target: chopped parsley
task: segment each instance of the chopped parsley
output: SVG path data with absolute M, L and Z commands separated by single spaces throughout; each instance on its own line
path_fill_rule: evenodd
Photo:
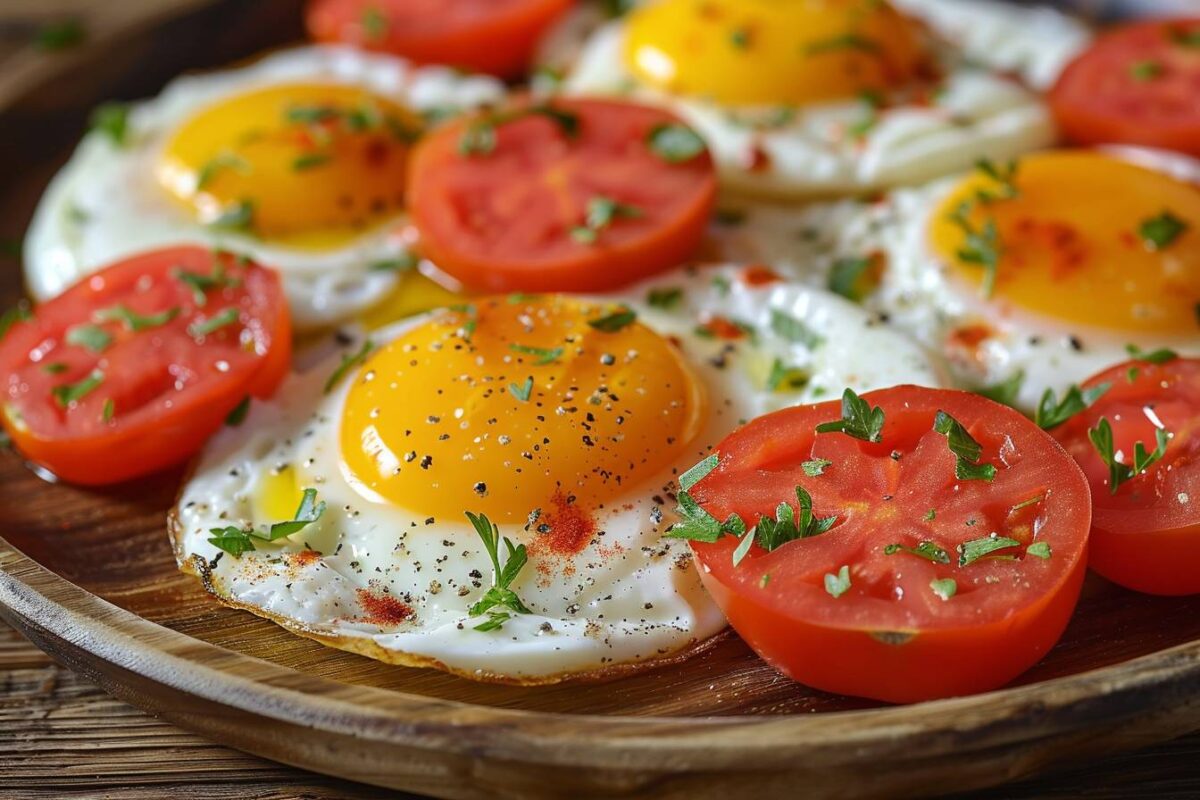
M 67 408 L 72 404 L 82 399 L 99 387 L 103 382 L 105 377 L 104 373 L 95 368 L 87 377 L 76 383 L 53 387 L 50 393 L 61 408 Z
M 61 374 L 69 369 L 69 366 L 63 362 L 51 362 L 42 366 L 42 371 L 48 374 Z
M 1073 384 L 1068 388 L 1061 401 L 1057 400 L 1053 389 L 1047 389 L 1040 401 L 1035 413 L 1035 423 L 1044 430 L 1050 430 L 1064 423 L 1074 416 L 1090 407 L 1112 388 L 1110 383 L 1105 382 L 1083 391 L 1079 386 Z
M 251 396 L 246 396 L 235 408 L 230 411 L 225 420 L 226 425 L 232 427 L 239 427 L 245 419 L 249 411 L 251 404 Z
M 701 136 L 688 126 L 677 123 L 661 123 L 651 128 L 647 136 L 647 144 L 653 153 L 666 162 L 675 164 L 689 161 L 705 152 L 707 148 Z
M 678 287 L 657 287 L 649 290 L 647 297 L 647 303 L 652 307 L 669 310 L 678 305 L 683 299 L 683 290 Z
M 213 333 L 223 328 L 237 323 L 239 319 L 239 310 L 234 307 L 228 307 L 204 320 L 195 322 L 188 326 L 188 334 L 195 338 L 199 338 Z
M 852 586 L 848 565 L 842 565 L 836 574 L 828 573 L 824 574 L 824 587 L 827 593 L 834 598 L 839 598 L 849 590 Z
M 815 458 L 810 460 L 803 462 L 801 466 L 805 474 L 809 477 L 816 477 L 822 475 L 826 469 L 834 463 L 830 460 L 822 458 Z
M 219 258 L 214 260 L 213 272 L 206 274 L 178 269 L 174 272 L 175 277 L 192 290 L 194 304 L 198 307 L 204 307 L 207 303 L 207 294 L 210 290 L 222 288 L 235 288 L 241 285 L 240 279 L 226 275 L 223 262 Z
M 987 536 L 977 539 L 968 541 L 958 546 L 957 550 L 959 555 L 958 566 L 967 566 L 998 551 L 1020 546 L 1019 541 L 993 533 Z
M 86 38 L 86 30 L 81 20 L 72 18 L 44 24 L 38 29 L 34 42 L 38 49 L 48 52 L 58 51 L 74 47 L 82 43 Z
M 510 383 L 508 388 L 510 393 L 520 402 L 528 402 L 530 399 L 534 382 L 531 375 L 522 384 Z
M 775 358 L 767 378 L 766 387 L 769 392 L 788 391 L 794 391 L 804 388 L 811 379 L 811 375 L 804 369 L 787 365 L 779 358 Z
M 295 171 L 304 171 L 325 165 L 332 160 L 332 155 L 325 153 L 315 152 L 301 155 L 295 158 L 292 163 L 292 169 Z
M 4 338 L 15 324 L 22 322 L 33 320 L 33 314 L 27 301 L 21 300 L 15 305 L 4 312 L 0 317 L 0 339 Z
M 791 541 L 818 536 L 830 530 L 837 522 L 837 516 L 816 517 L 813 512 L 813 504 L 811 496 L 803 487 L 797 486 L 796 492 L 799 515 L 794 512 L 790 504 L 783 502 L 778 504 L 775 518 L 762 516 L 748 536 L 752 535 L 757 544 L 766 551 L 770 552 Z
M 325 501 L 317 502 L 317 489 L 305 488 L 303 492 L 301 501 L 293 519 L 271 524 L 264 534 L 252 529 L 246 530 L 238 527 L 210 528 L 210 533 L 214 535 L 208 539 L 209 543 L 236 558 L 245 553 L 257 550 L 254 541 L 271 542 L 294 534 L 320 519 L 326 509 Z
M 101 417 L 102 421 L 106 423 L 112 420 L 115 413 L 115 401 L 111 398 L 107 398 L 104 403 L 102 409 L 102 415 Z
M 93 315 L 93 322 L 120 322 L 127 331 L 137 332 L 159 327 L 168 323 L 177 317 L 181 311 L 180 307 L 175 307 L 153 314 L 143 315 L 133 311 L 124 305 L 118 305 L 96 311 Z
M 1168 348 L 1161 348 L 1151 351 L 1144 351 L 1132 344 L 1128 344 L 1125 349 L 1130 356 L 1135 360 L 1158 365 L 1164 364 L 1179 358 L 1178 353 Z
M 860 302 L 878 287 L 878 276 L 872 268 L 873 259 L 869 257 L 846 257 L 837 259 L 832 265 L 828 280 L 828 289 L 855 302 Z
M 82 347 L 94 353 L 102 352 L 112 344 L 113 337 L 102 328 L 92 324 L 80 324 L 67 329 L 64 340 L 68 344 Z
M 571 237 L 582 244 L 594 244 L 598 239 L 599 233 L 609 227 L 618 219 L 635 219 L 644 216 L 642 209 L 636 206 L 621 203 L 608 197 L 596 195 L 588 200 L 584 223 L 571 229 Z
M 825 54 L 843 51 L 856 51 L 876 55 L 882 52 L 879 43 L 873 40 L 851 32 L 838 36 L 812 42 L 804 46 L 804 53 L 809 56 Z
M 485 515 L 466 512 L 467 517 L 482 541 L 493 566 L 493 584 L 479 601 L 473 604 L 467 612 L 471 617 L 488 616 L 485 621 L 475 626 L 475 630 L 486 632 L 500 629 L 514 614 L 528 614 L 533 613 L 510 587 L 528 561 L 526 545 L 514 546 L 510 539 L 500 536 L 498 527 Z M 504 563 L 500 563 L 499 548 L 502 540 L 506 552 Z
M 871 407 L 869 403 L 861 398 L 851 389 L 847 387 L 842 398 L 842 419 L 816 425 L 816 433 L 840 432 L 852 437 L 868 442 L 877 443 L 881 441 L 885 416 L 882 407 Z
M 1145 219 L 1139 225 L 1138 234 L 1144 245 L 1148 250 L 1157 251 L 1165 249 L 1172 245 L 1179 237 L 1189 229 L 1188 223 L 1168 210 L 1163 210 L 1159 215 Z
M 1088 435 L 1093 446 L 1109 469 L 1110 479 L 1110 493 L 1115 494 L 1121 484 L 1145 472 L 1149 467 L 1163 458 L 1172 434 L 1163 428 L 1156 428 L 1156 449 L 1148 452 L 1143 442 L 1139 441 L 1134 445 L 1133 466 L 1127 465 L 1119 460 L 1115 451 L 1112 428 L 1107 418 L 1101 417 L 1096 426 L 1089 429 Z
M 253 226 L 255 207 L 254 201 L 243 199 L 225 207 L 219 215 L 208 223 L 209 227 L 222 230 L 241 231 L 247 231 Z
M 359 367 L 364 363 L 374 347 L 372 340 L 365 340 L 358 351 L 353 354 L 344 354 L 338 368 L 331 374 L 324 387 L 323 392 L 327 394 L 343 379 L 350 370 Z
M 201 166 L 197 173 L 195 189 L 199 191 L 209 186 L 219 173 L 225 170 L 233 170 L 245 174 L 249 172 L 250 168 L 249 164 L 238 155 L 231 153 L 224 153 L 211 159 Z
M 526 355 L 535 356 L 534 364 L 539 366 L 553 363 L 561 358 L 565 351 L 563 347 L 551 348 L 542 348 L 516 344 L 510 344 L 509 349 L 514 352 Z
M 978 463 L 982 453 L 982 446 L 969 433 L 964 426 L 946 412 L 939 410 L 935 417 L 934 430 L 946 436 L 949 448 L 956 458 L 955 476 L 960 480 L 977 480 L 992 481 L 996 474 L 996 467 L 991 464 L 982 464 Z
M 389 22 L 384 12 L 377 5 L 369 5 L 363 11 L 361 17 L 361 24 L 363 32 L 367 41 L 377 43 L 383 41 L 388 34 Z
M 621 309 L 599 318 L 588 320 L 588 325 L 592 328 L 599 331 L 609 333 L 617 332 L 634 323 L 637 318 L 636 312 L 626 306 Z
M 921 541 L 914 547 L 904 545 L 896 543 L 886 545 L 883 550 L 884 554 L 889 556 L 898 553 L 906 553 L 929 561 L 933 563 L 949 564 L 951 560 L 948 552 L 931 541 Z
M 389 259 L 383 259 L 373 262 L 368 266 L 368 270 L 374 272 L 405 272 L 416 268 L 419 263 L 419 257 L 413 253 L 406 253 Z
M 1050 544 L 1045 541 L 1039 541 L 1031 544 L 1025 549 L 1028 555 L 1043 559 L 1049 559 L 1052 555 L 1052 550 Z
M 1129 72 L 1132 79 L 1137 82 L 1149 82 L 1161 76 L 1164 71 L 1164 67 L 1162 63 L 1158 61 L 1150 59 L 1134 61 L 1130 66 Z
M 1169 34 L 1171 42 L 1181 47 L 1194 48 L 1200 48 L 1200 28 L 1190 30 L 1183 26 L 1175 26 L 1170 29 Z
M 526 117 L 541 116 L 547 118 L 556 124 L 565 137 L 574 138 L 578 135 L 579 119 L 574 113 L 543 103 L 516 110 L 488 115 L 470 124 L 462 134 L 458 144 L 458 153 L 463 156 L 484 156 L 493 152 L 497 144 L 497 127 Z
M 975 393 L 1004 405 L 1014 406 L 1026 378 L 1024 370 L 1018 370 L 1005 380 L 995 384 L 977 389 Z
M 989 299 L 994 293 L 1002 247 L 994 219 L 987 219 L 981 228 L 977 228 L 970 218 L 973 203 L 963 202 L 946 218 L 961 229 L 965 237 L 963 244 L 956 252 L 957 259 L 965 263 L 982 267 L 984 271 L 982 292 Z
M 810 350 L 817 348 L 824 340 L 822 336 L 816 332 L 801 320 L 778 308 L 773 308 L 771 312 L 770 325 L 772 331 L 780 337 L 790 342 L 802 344 Z
M 124 103 L 110 102 L 98 106 L 91 114 L 89 118 L 89 130 L 97 132 L 105 136 L 114 144 L 119 147 L 125 146 L 128 141 L 129 128 L 128 123 L 129 107 Z

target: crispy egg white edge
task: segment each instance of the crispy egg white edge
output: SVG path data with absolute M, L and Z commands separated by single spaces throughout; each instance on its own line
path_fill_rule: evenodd
M 297 81 L 324 82 L 362 86 L 419 111 L 444 107 L 467 108 L 496 101 L 503 96 L 503 85 L 489 76 L 463 76 L 446 67 L 416 67 L 391 56 L 365 54 L 348 47 L 307 46 L 278 52 L 236 69 L 180 77 L 169 84 L 158 97 L 132 104 L 129 115 L 129 145 L 120 148 L 100 132 L 87 133 L 66 165 L 54 177 L 38 205 L 25 242 L 25 278 L 30 293 L 39 301 L 50 299 L 84 276 L 118 259 L 144 250 L 186 243 L 225 248 L 244 253 L 281 271 L 297 328 L 320 328 L 350 317 L 382 299 L 396 285 L 396 274 L 368 269 L 371 264 L 405 255 L 412 243 L 400 224 L 388 224 L 367 232 L 347 246 L 324 253 L 268 244 L 252 237 L 210 230 L 199 224 L 158 184 L 155 174 L 160 151 L 175 128 L 195 112 L 223 98 L 276 84 Z
M 878 249 L 886 255 L 887 265 L 880 287 L 862 303 L 939 356 L 944 353 L 947 334 L 958 325 L 983 321 L 998 331 L 987 343 L 978 367 L 946 362 L 954 385 L 968 390 L 999 384 L 1023 369 L 1026 377 L 1014 405 L 1030 413 L 1048 388 L 1060 397 L 1069 386 L 1129 357 L 1125 348 L 1129 343 L 1148 351 L 1167 346 L 1185 355 L 1200 356 L 1200 339 L 1194 336 L 1154 337 L 1078 325 L 1039 316 L 1006 303 L 989 303 L 936 257 L 928 242 L 927 225 L 944 197 L 956 187 L 962 176 L 940 179 L 920 187 L 894 190 L 878 203 L 847 200 L 815 204 L 799 210 L 753 203 L 737 205 L 745 217 L 739 225 L 716 227 L 716 235 L 727 258 L 772 263 L 786 278 L 802 285 L 826 286 L 834 262 L 841 257 L 859 257 Z M 1130 161 L 1177 177 L 1200 174 L 1200 163 L 1177 155 L 1137 149 Z M 1131 155 L 1127 148 L 1112 151 L 1114 155 Z
M 287 402 L 256 404 L 242 426 L 225 430 L 210 443 L 180 498 L 175 535 L 179 561 L 206 575 L 209 589 L 222 600 L 256 611 L 306 635 L 385 660 L 438 667 L 478 679 L 546 682 L 635 662 L 650 664 L 678 655 L 719 631 L 725 623 L 699 584 L 686 543 L 659 537 L 674 519 L 673 512 L 654 503 L 654 495 L 665 497 L 676 475 L 705 456 L 710 447 L 742 421 L 785 405 L 836 397 L 847 383 L 862 391 L 902 382 L 942 384 L 942 370 L 910 339 L 878 324 L 873 314 L 829 293 L 781 284 L 749 288 L 738 281 L 739 268 L 670 274 L 622 293 L 596 299 L 629 302 L 652 329 L 681 338 L 690 362 L 709 390 L 713 413 L 687 458 L 659 476 L 617 496 L 596 518 L 597 527 L 606 531 L 605 548 L 619 542 L 628 557 L 646 562 L 628 577 L 623 558 L 596 564 L 592 546 L 577 556 L 576 572 L 582 588 L 573 596 L 556 599 L 566 609 L 550 613 L 530 567 L 516 588 L 531 607 L 544 613 L 514 618 L 493 635 L 474 631 L 464 609 L 485 591 L 492 568 L 467 521 L 439 524 L 427 534 L 455 544 L 447 553 L 459 574 L 478 570 L 484 580 L 438 617 L 436 629 L 388 630 L 355 620 L 356 590 L 367 587 L 366 578 L 348 571 L 347 555 L 323 556 L 313 564 L 299 565 L 281 554 L 299 551 L 305 542 L 331 553 L 339 542 L 358 558 L 373 545 L 368 528 L 357 535 L 346 533 L 341 492 L 351 488 L 329 489 L 343 474 L 327 460 L 324 497 L 329 503 L 328 518 L 281 547 L 268 547 L 235 560 L 220 552 L 207 542 L 209 528 L 265 521 L 246 519 L 258 473 L 276 461 L 295 463 L 301 454 L 278 449 L 289 431 L 308 431 L 310 412 Z M 740 362 L 780 357 L 811 371 L 814 380 L 801 391 L 769 395 L 759 388 L 750 400 L 720 400 L 751 380 Z M 692 333 L 697 312 L 705 308 L 757 323 L 757 341 L 740 343 L 731 355 L 728 343 L 703 339 Z M 320 397 L 321 386 L 342 355 L 340 349 L 286 383 L 278 397 Z M 780 338 L 769 328 L 770 309 L 779 309 L 804 319 L 824 337 L 815 348 Z M 647 308 L 642 298 L 653 286 L 686 286 L 682 305 L 670 311 Z M 327 427 L 336 424 L 348 382 L 317 404 Z M 624 618 L 618 620 L 603 596 L 631 579 L 637 582 L 624 589 L 635 607 L 621 607 Z M 420 616 L 430 601 L 427 578 L 408 587 Z M 372 334 L 375 341 L 390 339 L 429 317 L 424 316 Z M 529 538 L 520 525 L 507 525 L 500 531 L 518 541 Z M 416 521 L 418 515 L 385 508 L 394 520 Z M 729 282 L 730 290 L 718 289 L 711 279 L 719 274 Z M 345 620 L 331 619 L 330 608 L 346 609 Z M 364 504 L 363 498 L 354 493 L 343 505 Z M 447 579 L 441 593 L 456 591 Z
M 950 72 L 935 108 L 900 105 L 880 112 L 874 126 L 860 139 L 845 135 L 846 128 L 862 122 L 871 111 L 859 101 L 820 104 L 798 110 L 786 124 L 765 126 L 750 124 L 755 113 L 742 111 L 748 122 L 738 122 L 727 107 L 697 99 L 680 98 L 640 85 L 623 64 L 624 21 L 618 19 L 594 30 L 583 45 L 560 89 L 569 94 L 615 94 L 674 109 L 708 141 L 726 189 L 753 195 L 800 197 L 870 190 L 920 182 L 970 167 L 979 158 L 1007 159 L 1054 143 L 1057 134 L 1048 110 L 1034 93 L 990 71 L 1007 68 L 1013 60 L 1024 59 L 1034 73 L 1049 73 L 1086 43 L 1086 29 L 1079 25 L 1075 35 L 1062 40 L 1056 37 L 1074 21 L 1059 15 L 1028 12 L 1021 31 L 1024 43 L 1012 52 L 989 41 L 979 54 L 961 52 L 954 43 L 938 42 L 934 48 Z M 557 32 L 547 47 L 545 59 L 551 63 L 567 62 L 573 47 L 565 41 L 571 33 L 587 32 L 590 18 L 581 16 L 574 28 Z M 959 20 L 952 7 L 938 0 L 923 0 L 938 11 L 939 19 Z M 759 149 L 771 167 L 758 172 L 748 168 Z M 1014 9 L 991 9 L 1000 4 L 979 0 L 994 16 Z M 965 56 L 978 56 L 983 68 L 970 64 Z M 1038 27 L 1045 24 L 1045 36 L 1032 34 Z M 1043 50 L 1049 53 L 1043 61 L 1033 58 Z

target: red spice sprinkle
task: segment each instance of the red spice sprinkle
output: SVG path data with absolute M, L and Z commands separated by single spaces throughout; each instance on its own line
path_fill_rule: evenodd
M 746 336 L 746 332 L 744 328 L 729 320 L 720 316 L 714 316 L 703 322 L 702 327 L 703 329 L 717 338 L 727 340 L 737 340 Z
M 321 554 L 314 550 L 306 549 L 290 555 L 291 562 L 294 566 L 301 567 L 308 566 L 318 562 Z
M 357 592 L 359 602 L 366 615 L 363 621 L 381 626 L 398 625 L 412 616 L 414 612 L 410 606 L 391 595 L 381 594 L 375 594 L 368 590 L 359 588 Z
M 745 268 L 740 275 L 741 279 L 747 286 L 760 286 L 772 284 L 781 280 L 780 276 L 770 268 L 762 265 L 752 265 Z
M 558 555 L 570 555 L 580 552 L 590 541 L 595 531 L 595 524 L 587 511 L 560 492 L 555 494 L 552 500 L 553 511 L 544 511 L 541 521 L 548 527 L 547 533 L 537 538 L 536 542 Z

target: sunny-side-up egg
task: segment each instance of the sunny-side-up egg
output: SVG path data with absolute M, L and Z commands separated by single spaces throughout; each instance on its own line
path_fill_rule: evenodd
M 1086 44 L 1090 34 L 1082 24 L 1048 9 L 1023 9 L 990 0 L 912 0 L 904 5 L 911 15 L 882 0 L 654 0 L 595 30 L 581 47 L 571 45 L 570 34 L 587 28 L 584 10 L 548 37 L 543 60 L 552 66 L 571 62 L 560 90 L 573 94 L 622 94 L 673 108 L 707 140 L 727 190 L 779 197 L 848 193 L 922 182 L 966 168 L 980 157 L 1003 159 L 1052 144 L 1056 136 L 1052 119 L 1034 87 L 1054 79 L 1063 63 Z M 978 26 L 978 13 L 992 22 L 989 37 L 955 35 Z
M 1190 356 L 1200 354 L 1200 186 L 1172 177 L 1174 161 L 1154 170 L 1154 154 L 1143 150 L 1136 164 L 1105 151 L 1046 151 L 1010 163 L 985 165 L 965 175 L 890 193 L 873 202 L 844 201 L 813 205 L 799 212 L 748 206 L 741 214 L 726 213 L 717 234 L 727 255 L 773 262 L 782 273 L 804 284 L 829 286 L 879 312 L 947 359 L 956 382 L 967 388 L 995 388 L 1025 411 L 1035 408 L 1047 388 L 1061 393 L 1104 367 L 1130 358 L 1130 349 L 1151 353 L 1165 347 Z
M 783 404 L 834 396 L 847 384 L 861 390 L 907 381 L 937 385 L 942 376 L 917 345 L 842 298 L 765 279 L 761 271 L 730 267 L 666 276 L 613 297 L 493 296 L 370 332 L 371 346 L 356 340 L 286 383 L 271 403 L 255 404 L 244 422 L 214 438 L 182 492 L 171 529 L 180 563 L 221 600 L 274 620 L 299 634 L 391 663 L 435 667 L 475 679 L 533 684 L 641 668 L 691 654 L 726 624 L 699 582 L 685 541 L 663 537 L 674 520 L 673 481 L 742 421 Z M 495 563 L 466 512 L 484 515 L 515 548 L 497 548 L 502 571 L 524 546 L 528 563 L 499 581 L 520 603 L 480 608 L 497 581 Z M 272 523 L 311 518 L 318 503 L 326 504 L 317 520 L 267 542 Z M 245 539 L 255 548 L 238 554 L 227 542 Z M 300 507 L 305 490 L 315 490 L 306 510 Z
M 304 47 L 275 53 L 241 68 L 178 78 L 157 97 L 107 114 L 103 124 L 89 133 L 45 192 L 24 247 L 27 284 L 35 299 L 51 298 L 88 273 L 131 253 L 188 240 L 243 252 L 281 271 L 295 322 L 301 328 L 319 327 L 346 318 L 384 298 L 398 283 L 398 269 L 410 265 L 413 234 L 404 214 L 404 174 L 411 141 L 432 118 L 498 100 L 504 89 L 497 81 L 440 67 L 413 67 L 398 59 L 339 47 Z

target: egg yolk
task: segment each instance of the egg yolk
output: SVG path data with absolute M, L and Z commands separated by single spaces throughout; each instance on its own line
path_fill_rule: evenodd
M 994 298 L 1066 322 L 1139 333 L 1195 335 L 1200 297 L 1200 190 L 1161 173 L 1089 151 L 1040 153 L 1020 159 L 1010 180 L 1006 174 L 1011 165 L 978 170 L 963 181 L 936 210 L 930 222 L 930 236 L 936 255 L 963 279 L 982 286 L 988 270 L 980 259 L 995 253 Z
M 676 462 L 697 433 L 705 411 L 703 393 L 674 345 L 640 323 L 611 316 L 621 309 L 557 296 L 538 298 L 488 298 L 442 313 L 377 350 L 360 369 L 347 393 L 340 430 L 341 456 L 349 479 L 364 495 L 430 516 L 460 517 L 466 510 L 485 513 L 496 523 L 527 523 L 541 509 L 568 501 L 592 509 Z
M 925 57 L 917 27 L 883 0 L 665 0 L 645 5 L 629 17 L 624 57 L 637 79 L 670 93 L 701 96 L 726 105 L 778 104 L 799 105 L 854 97 L 863 93 L 885 91 L 906 84 L 921 72 Z
M 277 85 L 226 99 L 191 117 L 173 134 L 156 168 L 159 181 L 170 193 L 192 208 L 200 222 L 217 228 L 236 229 L 295 246 L 322 249 L 340 245 L 395 213 L 402 204 L 408 146 L 420 128 L 420 121 L 403 107 L 351 85 Z

